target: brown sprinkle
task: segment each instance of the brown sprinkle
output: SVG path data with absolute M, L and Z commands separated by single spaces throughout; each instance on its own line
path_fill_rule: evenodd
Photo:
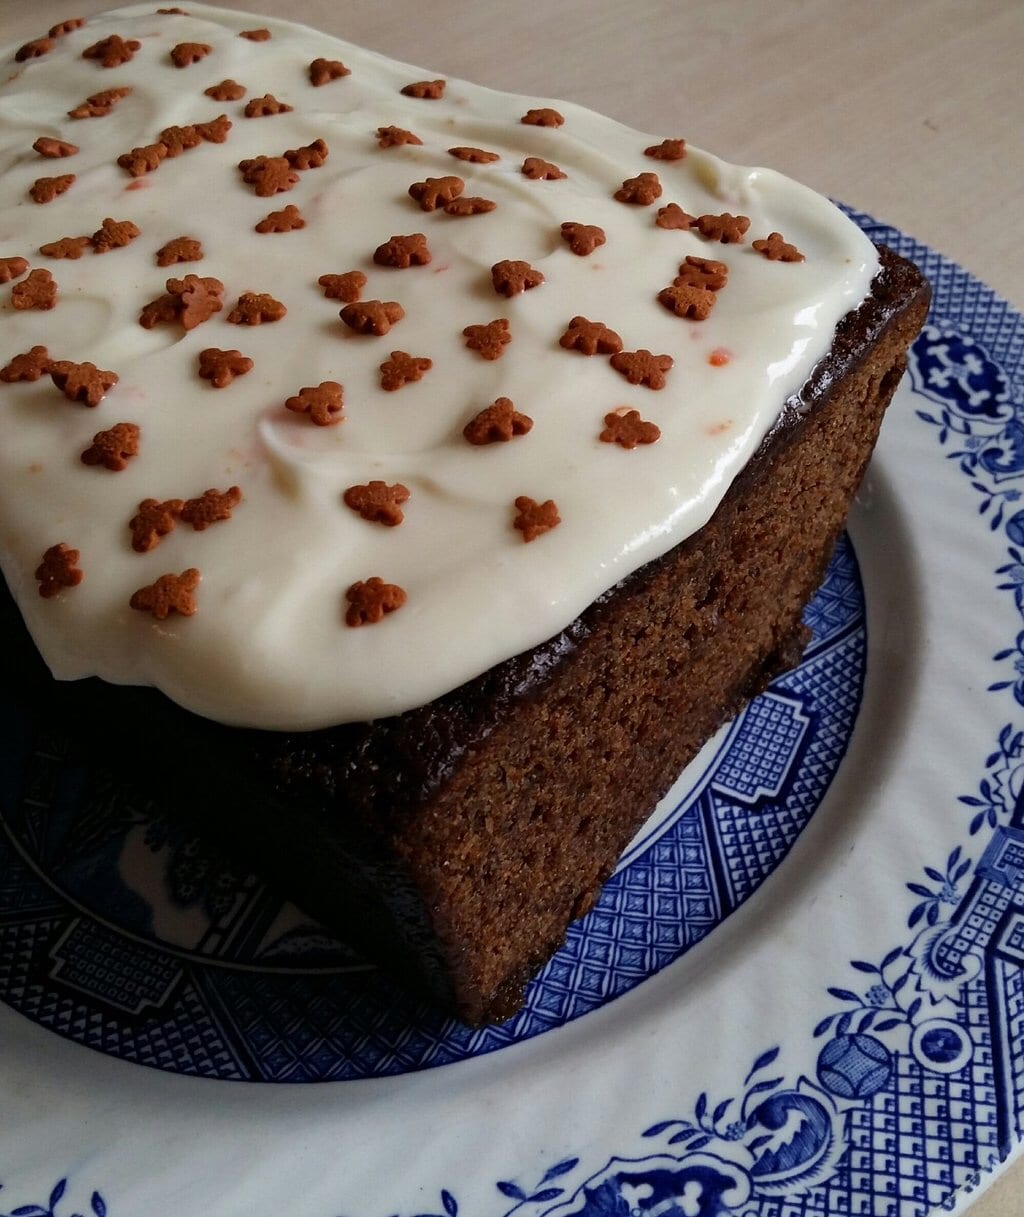
M 99 369 L 91 362 L 76 363 L 64 360 L 50 362 L 49 372 L 54 384 L 61 389 L 69 400 L 80 402 L 89 407 L 97 407 L 108 390 L 118 383 L 119 377 L 115 372 Z
M 643 420 L 637 410 L 623 407 L 606 414 L 604 420 L 605 426 L 599 437 L 602 442 L 615 443 L 625 449 L 632 450 L 640 444 L 652 444 L 660 438 L 660 429 L 653 423 Z
M 246 95 L 246 88 L 232 79 L 228 78 L 205 89 L 204 94 L 218 101 L 230 101 L 239 100 Z
M 15 355 L 7 365 L 0 369 L 0 381 L 11 383 L 26 381 L 33 382 L 49 372 L 51 361 L 46 346 L 34 345 L 28 352 Z
M 448 154 L 460 160 L 472 163 L 490 163 L 500 160 L 500 154 L 469 146 L 456 146 L 448 149 Z
M 373 480 L 368 483 L 352 486 L 345 490 L 342 497 L 345 505 L 355 511 L 365 520 L 382 524 L 389 527 L 397 526 L 403 522 L 404 514 L 400 506 L 410 498 L 410 490 L 400 482 L 389 486 L 384 480 Z
M 125 40 L 116 34 L 101 40 L 82 51 L 82 58 L 96 60 L 105 68 L 112 68 L 130 61 L 142 44 L 137 40 Z
M 606 237 L 604 230 L 600 226 L 583 224 L 578 222 L 563 222 L 560 230 L 562 238 L 566 242 L 573 253 L 579 256 L 586 256 L 605 243 Z
M 800 262 L 805 260 L 804 255 L 793 245 L 786 242 L 779 232 L 771 232 L 768 238 L 756 240 L 752 243 L 752 248 L 769 260 L 787 262 Z
M 477 351 L 483 359 L 490 361 L 500 358 L 504 353 L 504 347 L 512 341 L 508 319 L 499 318 L 486 324 L 471 325 L 464 328 L 463 333 L 466 339 L 465 345 L 468 349 Z
M 657 226 L 663 229 L 689 231 L 697 224 L 696 218 L 683 210 L 678 204 L 672 202 L 658 209 L 657 216 L 655 222 Z
M 310 63 L 308 71 L 311 84 L 315 87 L 321 87 L 335 80 L 351 74 L 350 70 L 340 61 L 323 58 L 317 58 Z
M 293 168 L 302 171 L 321 167 L 326 161 L 329 155 L 329 147 L 322 138 L 318 138 L 310 144 L 284 153 L 284 157 Z
M 139 453 L 140 429 L 135 423 L 121 422 L 108 429 L 98 432 L 93 438 L 92 444 L 81 453 L 81 462 L 88 466 L 101 466 L 109 471 L 118 472 L 126 468 L 129 460 Z
M 357 333 L 378 336 L 388 333 L 392 326 L 404 317 L 404 310 L 399 303 L 392 301 L 371 300 L 363 302 L 351 303 L 342 308 L 339 314 L 343 322 Z
M 483 409 L 470 420 L 463 429 L 463 436 L 473 446 L 482 446 L 497 442 L 509 442 L 515 437 L 527 434 L 533 426 L 533 420 L 528 415 L 516 411 L 513 403 L 508 397 L 498 397 L 492 405 Z
M 68 236 L 40 246 L 38 251 L 45 256 L 56 259 L 69 259 L 76 260 L 82 256 L 92 243 L 91 237 L 87 236 L 72 237 Z
M 0 258 L 0 284 L 4 284 L 25 274 L 30 264 L 24 257 L 15 256 Z
M 716 294 L 708 288 L 687 283 L 678 283 L 661 290 L 656 298 L 667 310 L 682 318 L 699 321 L 707 319 L 716 302 Z
M 39 594 L 44 598 L 50 599 L 66 588 L 72 588 L 80 584 L 83 578 L 83 572 L 77 567 L 81 551 L 71 548 L 62 542 L 47 549 L 43 554 L 42 561 L 35 571 L 35 577 L 39 582 Z
M 243 292 L 227 319 L 229 323 L 255 326 L 267 322 L 274 322 L 283 318 L 287 312 L 286 306 L 267 293 Z
M 201 496 L 184 501 L 178 516 L 182 521 L 191 525 L 195 531 L 203 531 L 214 523 L 230 519 L 234 508 L 242 501 L 242 494 L 239 486 L 232 486 L 225 493 L 213 488 L 206 490 Z
M 256 233 L 281 233 L 303 228 L 305 225 L 305 221 L 296 205 L 289 205 L 282 210 L 272 212 L 254 226 Z
M 247 104 L 244 110 L 244 116 L 248 118 L 255 118 L 293 111 L 293 107 L 276 99 L 273 95 L 268 93 L 261 97 L 251 99 Z
M 404 86 L 401 90 L 402 95 L 420 99 L 439 99 L 443 97 L 447 81 L 441 79 L 416 82 Z
M 40 155 L 47 158 L 65 158 L 76 154 L 80 151 L 78 146 L 70 142 L 51 137 L 42 136 L 36 139 L 32 146 L 35 151 Z
M 461 196 L 445 204 L 443 209 L 446 215 L 457 217 L 464 217 L 491 212 L 498 206 L 494 201 L 478 196 Z
M 318 426 L 334 425 L 343 421 L 343 387 L 339 382 L 325 381 L 314 387 L 303 387 L 298 394 L 287 399 L 285 403 L 286 408 L 292 412 L 308 414 L 311 421 Z
M 99 230 L 92 235 L 93 253 L 102 254 L 117 248 L 125 247 L 133 240 L 140 235 L 140 230 L 133 222 L 126 220 L 120 222 L 108 217 L 103 220 Z
M 260 42 L 270 40 L 272 36 L 270 30 L 265 28 L 258 28 L 239 32 L 239 36 L 248 40 Z
M 48 32 L 49 37 L 56 39 L 64 36 L 84 26 L 85 22 L 84 18 L 74 18 L 70 19 L 66 19 L 53 25 Z
M 192 65 L 206 57 L 212 50 L 211 45 L 194 42 L 184 42 L 176 45 L 170 52 L 170 59 L 178 69 L 182 69 Z
M 27 278 L 13 287 L 11 299 L 15 310 L 28 310 L 32 309 L 49 310 L 56 306 L 58 287 L 51 273 L 44 269 L 36 269 L 31 271 Z
M 353 303 L 359 299 L 361 292 L 367 281 L 366 275 L 362 271 L 354 270 L 338 274 L 324 274 L 319 277 L 318 283 L 322 288 L 325 297 L 329 299 L 337 299 L 347 303 Z
M 129 153 L 121 154 L 117 159 L 117 164 L 133 177 L 139 177 L 155 170 L 168 155 L 168 148 L 164 143 L 158 142 L 153 144 L 132 149 Z
M 408 194 L 419 203 L 421 210 L 430 212 L 451 201 L 463 193 L 466 185 L 461 178 L 451 175 L 435 178 L 429 177 L 423 181 L 413 183 L 408 189 Z
M 260 197 L 270 197 L 277 193 L 289 191 L 299 182 L 301 176 L 286 157 L 261 157 L 241 160 L 238 166 L 243 175 L 243 181 L 253 186 L 255 194 Z
M 374 264 L 401 269 L 429 264 L 432 257 L 427 246 L 426 237 L 422 232 L 408 235 L 394 235 L 386 242 L 377 247 L 373 255 Z
M 190 237 L 183 236 L 173 239 L 164 244 L 155 254 L 157 266 L 164 267 L 184 262 L 201 261 L 204 255 L 200 241 Z
M 422 145 L 422 140 L 410 131 L 394 126 L 384 126 L 377 128 L 378 145 L 382 148 L 387 148 L 405 145 Z
M 679 267 L 679 273 L 673 285 L 687 284 L 708 289 L 713 292 L 717 292 L 727 284 L 728 268 L 725 263 L 712 259 L 707 259 L 691 255 L 686 257 L 684 262 Z
M 137 513 L 128 524 L 132 535 L 132 548 L 137 552 L 143 553 L 151 551 L 159 544 L 162 538 L 175 529 L 179 514 L 184 504 L 179 498 L 162 502 L 153 498 L 147 498 L 140 503 Z
M 67 191 L 76 180 L 76 174 L 65 174 L 52 177 L 42 177 L 36 180 L 30 189 L 29 193 L 34 202 L 41 204 L 49 203 Z
M 182 279 L 169 278 L 166 282 L 167 294 L 147 304 L 140 313 L 140 324 L 147 329 L 164 322 L 180 322 L 185 330 L 189 331 L 207 320 L 223 308 L 223 284 L 219 279 L 188 274 Z
M 514 528 L 522 532 L 524 542 L 530 542 L 557 526 L 561 521 L 555 502 L 550 499 L 540 503 L 527 496 L 518 496 L 515 501 L 517 515 L 513 523 Z
M 166 620 L 173 612 L 187 617 L 193 615 L 197 609 L 195 593 L 201 578 L 199 569 L 189 568 L 179 574 L 170 573 L 162 575 L 152 584 L 139 589 L 131 596 L 129 603 L 132 609 L 148 612 L 158 620 Z
M 567 176 L 557 165 L 536 156 L 530 156 L 525 159 L 521 167 L 521 171 L 523 175 L 533 180 L 554 180 L 563 179 Z
M 545 281 L 543 273 L 531 266 L 528 262 L 520 260 L 503 260 L 493 265 L 491 269 L 492 284 L 496 293 L 509 297 L 532 289 Z
M 44 37 L 32 40 L 22 45 L 17 51 L 15 55 L 16 62 L 23 62 L 46 55 L 54 48 L 54 39 Z
M 91 95 L 82 103 L 68 112 L 68 116 L 74 119 L 84 119 L 96 117 L 103 117 L 110 113 L 115 106 L 132 92 L 131 87 L 115 87 Z
M 253 361 L 236 349 L 225 350 L 217 348 L 208 348 L 201 351 L 198 356 L 198 373 L 200 378 L 210 381 L 214 388 L 224 388 L 231 384 L 234 378 L 245 374 L 253 368 Z
M 220 144 L 226 142 L 229 133 L 232 128 L 232 123 L 226 115 L 221 115 L 216 118 L 206 122 L 193 124 L 196 131 L 204 141 Z
M 624 203 L 638 205 L 649 205 L 662 195 L 661 183 L 656 173 L 644 172 L 635 177 L 625 179 L 620 188 L 614 194 L 615 199 Z
M 521 124 L 545 127 L 558 127 L 564 124 L 564 117 L 554 109 L 548 108 L 534 108 L 528 110 L 526 114 L 522 116 L 520 120 Z
M 676 161 L 686 157 L 686 139 L 678 139 L 666 138 L 660 144 L 649 146 L 643 151 L 645 155 L 654 159 L 668 161 Z
M 640 349 L 634 352 L 619 352 L 611 356 L 610 362 L 612 367 L 626 377 L 631 385 L 644 385 L 654 390 L 663 388 L 666 381 L 666 374 L 672 367 L 674 362 L 671 356 L 664 354 L 655 355 L 647 349 Z
M 622 339 L 616 332 L 603 323 L 590 321 L 581 315 L 572 318 L 565 332 L 559 340 L 560 345 L 567 350 L 575 350 L 587 356 L 598 354 L 615 354 L 622 350 Z
M 184 152 L 200 145 L 203 141 L 203 137 L 194 124 L 181 126 L 177 125 L 165 128 L 160 134 L 159 140 L 166 148 L 168 157 L 175 158 Z
M 741 243 L 750 225 L 750 219 L 742 215 L 737 216 L 730 213 L 723 213 L 719 215 L 701 215 L 696 222 L 696 227 L 703 237 L 723 243 Z
M 389 392 L 396 391 L 409 383 L 419 381 L 427 370 L 433 368 L 432 360 L 426 357 L 414 357 L 403 351 L 397 350 L 391 352 L 389 359 L 379 365 L 382 389 Z
M 396 610 L 406 603 L 407 595 L 400 586 L 387 583 L 375 576 L 365 581 L 357 581 L 347 589 L 345 596 L 349 604 L 345 617 L 346 624 L 351 627 L 358 627 L 367 624 L 376 624 L 383 620 L 384 616 Z

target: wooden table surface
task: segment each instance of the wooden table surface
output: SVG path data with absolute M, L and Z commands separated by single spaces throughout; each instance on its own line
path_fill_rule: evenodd
M 1024 90 L 1019 85 L 1024 46 L 1023 0 L 775 0 L 770 5 L 753 0 L 634 0 L 562 0 L 556 5 L 502 5 L 484 0 L 289 0 L 221 0 L 228 7 L 291 17 L 411 63 L 501 89 L 567 99 L 595 108 L 645 132 L 678 135 L 738 163 L 770 165 L 898 227 L 945 253 L 1024 311 L 1024 240 L 1019 236 L 1024 187 Z M 57 20 L 112 7 L 101 0 L 0 0 L 0 27 L 5 40 L 35 37 Z M 1005 1173 L 971 1208 L 971 1217 L 1023 1217 L 1024 1162 Z

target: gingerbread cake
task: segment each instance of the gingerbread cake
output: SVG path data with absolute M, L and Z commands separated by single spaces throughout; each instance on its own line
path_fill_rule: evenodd
M 801 612 L 822 576 L 929 299 L 913 266 L 871 242 L 827 200 L 771 171 L 733 167 L 671 135 L 649 138 L 577 107 L 439 79 L 299 26 L 191 4 L 187 13 L 138 5 L 62 27 L 8 54 L 15 66 L 1 90 L 0 276 L 12 285 L 0 316 L 0 536 L 5 644 L 19 695 L 71 725 L 82 748 L 117 754 L 119 769 L 278 876 L 300 904 L 472 1023 L 503 1018 L 516 1008 L 526 981 L 592 903 L 632 834 L 707 737 L 801 653 Z

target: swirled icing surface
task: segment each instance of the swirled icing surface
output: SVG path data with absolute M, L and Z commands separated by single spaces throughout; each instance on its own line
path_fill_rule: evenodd
M 154 685 L 191 710 L 226 723 L 295 730 L 394 714 L 424 703 L 558 632 L 599 594 L 700 528 L 830 342 L 837 321 L 866 295 L 878 258 L 864 235 L 824 198 L 772 171 L 735 167 L 692 147 L 681 161 L 651 160 L 643 149 L 660 141 L 571 104 L 505 94 L 449 79 L 442 99 L 417 99 L 399 90 L 432 75 L 290 23 L 190 4 L 189 15 L 157 15 L 148 3 L 94 17 L 40 58 L 9 66 L 0 94 L 0 256 L 22 256 L 55 276 L 59 300 L 52 310 L 11 308 L 11 285 L 0 289 L 0 360 L 43 343 L 54 360 L 90 361 L 120 378 L 95 409 L 68 400 L 50 379 L 0 385 L 0 561 L 38 646 L 56 676 Z M 142 499 L 184 499 L 236 485 L 244 496 L 229 518 L 201 531 L 180 524 L 148 553 L 134 552 L 128 525 Z M 603 357 L 562 349 L 558 340 L 576 314 L 610 325 L 628 349 L 672 356 L 664 389 L 630 385 Z M 166 277 L 215 276 L 225 284 L 225 309 L 187 333 L 180 325 L 139 326 L 139 310 L 163 292 Z M 362 299 L 400 302 L 405 315 L 384 337 L 354 333 L 316 282 L 321 275 L 358 269 L 368 277 Z M 688 254 L 726 262 L 729 277 L 706 321 L 681 320 L 656 301 Z M 154 142 L 163 128 L 210 120 L 224 112 L 234 124 L 224 144 L 205 143 L 135 179 L 117 165 L 117 155 Z M 323 138 L 330 156 L 283 194 L 259 198 L 237 170 L 238 161 L 282 152 Z M 195 615 L 158 620 L 128 607 L 134 590 L 192 566 L 201 572 Z M 721 244 L 654 225 L 657 208 L 671 201 L 693 214 L 744 213 L 752 222 L 743 244 Z M 466 194 L 494 201 L 494 211 L 463 217 L 421 211 L 407 187 L 444 174 L 463 178 Z M 403 587 L 407 602 L 376 625 L 345 626 L 346 588 L 373 575 Z M 508 442 L 475 447 L 462 438 L 465 423 L 502 395 L 534 421 L 531 431 Z M 366 521 L 342 502 L 343 490 L 378 478 L 411 491 L 397 528 Z M 134 222 L 141 234 L 126 247 L 60 260 L 39 254 L 41 244 L 96 231 L 105 217 Z M 94 434 L 121 421 L 140 427 L 139 453 L 119 473 L 81 463 Z M 323 428 L 284 408 L 285 399 L 325 380 L 344 385 L 344 422 Z M 61 541 L 79 550 L 82 583 L 46 600 L 32 575 L 45 549 Z M 630 450 L 598 440 L 606 413 L 627 405 L 660 428 L 660 440 Z M 555 500 L 562 523 L 527 545 L 513 524 L 517 496 Z M 391 236 L 425 233 L 432 261 L 403 270 L 374 264 L 373 251 Z M 222 390 L 198 377 L 199 351 L 238 348 L 255 366 Z M 243 291 L 268 292 L 288 308 L 283 319 L 253 327 L 225 320 Z M 432 369 L 394 393 L 381 391 L 379 366 L 394 349 L 433 360 Z M 495 292 L 489 268 L 503 259 L 526 260 L 545 280 L 511 299 Z M 512 340 L 494 361 L 466 348 L 463 327 L 506 317 Z M 624 204 L 612 197 L 627 176 L 657 172 L 664 193 L 652 206 Z M 129 61 L 107 70 L 81 51 L 113 33 L 142 44 Z M 133 90 L 106 117 L 73 122 L 66 113 L 89 95 L 115 86 Z M 559 231 L 566 220 L 601 226 L 608 240 L 588 256 L 573 255 Z M 155 251 L 183 234 L 202 241 L 203 261 L 158 268 Z M 775 230 L 805 253 L 804 262 L 769 262 L 750 245 Z M 253 225 L 289 203 L 300 208 L 304 229 L 260 235 Z M 27 193 L 38 177 L 66 173 L 77 181 L 52 203 L 36 204 Z M 351 74 L 313 88 L 307 66 L 317 57 L 341 60 Z M 44 159 L 31 149 L 39 135 L 72 140 L 81 150 L 62 160 Z M 565 178 L 533 181 L 519 171 L 527 155 L 557 163 Z M 209 54 L 189 67 L 174 67 L 169 51 L 183 41 L 209 45 Z M 292 111 L 245 119 L 246 101 L 270 92 Z M 413 131 L 423 143 L 379 148 L 376 128 L 393 125 Z M 215 102 L 203 90 L 227 77 L 247 86 L 244 100 Z M 565 118 L 557 128 L 521 124 L 526 110 L 550 105 Z M 497 153 L 501 159 L 479 164 L 453 158 L 447 149 L 467 145 Z M 270 29 L 269 41 L 238 36 L 254 26 Z

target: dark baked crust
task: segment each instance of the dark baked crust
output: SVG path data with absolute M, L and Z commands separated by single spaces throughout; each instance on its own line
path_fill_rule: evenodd
M 923 322 L 930 292 L 915 267 L 884 248 L 870 298 L 840 323 L 832 346 L 703 530 L 610 590 L 558 635 L 529 653 L 512 658 L 431 704 L 398 717 L 304 733 L 277 733 L 224 727 L 195 717 L 152 690 L 116 688 L 93 679 L 62 685 L 49 678 L 6 594 L 0 612 L 6 637 L 13 638 L 17 684 L 44 713 L 68 720 L 84 747 L 115 737 L 137 769 L 134 779 L 169 795 L 168 801 L 278 877 L 298 902 L 473 1022 L 494 1021 L 515 1011 L 528 976 L 560 945 L 569 922 L 591 906 L 623 847 L 684 765 L 714 730 L 799 656 L 803 641 L 801 611 L 821 578 L 872 449 L 884 410 L 904 369 L 906 349 Z M 182 783 L 181 756 L 189 755 L 188 785 Z

